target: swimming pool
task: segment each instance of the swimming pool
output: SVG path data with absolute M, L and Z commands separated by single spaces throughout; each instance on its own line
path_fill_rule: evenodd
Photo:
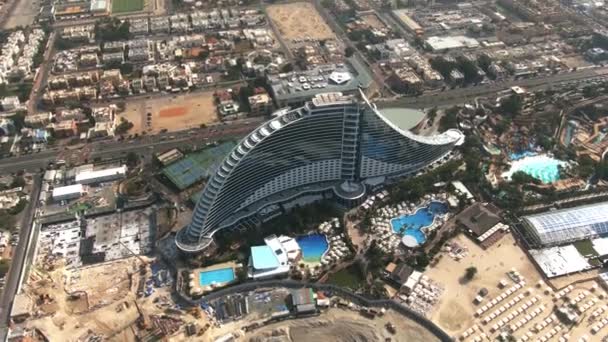
M 512 175 L 517 171 L 521 171 L 541 181 L 546 184 L 552 183 L 560 179 L 559 165 L 564 166 L 566 162 L 544 155 L 538 155 L 534 156 L 530 156 L 517 160 L 513 161 L 511 168 L 507 172 L 503 173 L 502 177 L 510 180 Z
M 537 155 L 538 154 L 532 151 L 521 151 L 523 152 L 515 153 L 515 152 L 510 154 L 509 156 L 510 160 L 514 161 L 515 160 L 523 159 L 523 158 Z
M 444 202 L 432 201 L 428 206 L 420 208 L 413 214 L 401 216 L 390 221 L 392 228 L 395 233 L 413 237 L 419 245 L 424 243 L 426 240 L 426 236 L 421 230 L 422 228 L 430 226 L 433 222 L 436 215 L 442 215 L 447 213 L 447 206 Z
M 233 281 L 235 278 L 235 276 L 233 268 L 224 268 L 208 271 L 200 272 L 200 285 L 204 287 L 209 285 L 216 284 L 224 284 Z
M 296 241 L 300 247 L 302 252 L 302 257 L 305 262 L 314 262 L 319 263 L 323 255 L 328 249 L 328 243 L 326 237 L 322 234 L 312 234 L 301 236 L 296 238 Z

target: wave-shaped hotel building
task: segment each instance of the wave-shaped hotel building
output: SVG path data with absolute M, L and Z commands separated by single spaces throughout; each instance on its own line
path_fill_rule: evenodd
M 214 234 L 221 229 L 254 226 L 282 213 L 298 203 L 304 203 L 323 198 L 334 198 L 338 201 L 349 203 L 363 198 L 368 190 L 391 179 L 415 173 L 447 157 L 453 148 L 463 142 L 464 136 L 459 130 L 449 130 L 439 135 L 421 136 L 408 131 L 412 126 L 407 112 L 389 115 L 379 110 L 362 95 L 362 100 L 339 93 L 319 94 L 300 108 L 282 110 L 274 114 L 272 119 L 262 124 L 241 141 L 224 160 L 215 173 L 209 180 L 194 210 L 192 222 L 177 234 L 176 243 L 180 251 L 192 253 L 202 251 L 212 243 Z

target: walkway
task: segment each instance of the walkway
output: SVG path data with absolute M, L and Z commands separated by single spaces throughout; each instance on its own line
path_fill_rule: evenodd
M 453 339 L 434 323 L 408 308 L 392 300 L 372 300 L 343 288 L 328 284 L 311 283 L 292 280 L 268 280 L 266 281 L 253 281 L 240 284 L 216 291 L 204 297 L 199 301 L 194 301 L 184 298 L 193 305 L 197 305 L 201 302 L 206 302 L 220 298 L 225 296 L 239 293 L 248 292 L 258 289 L 280 287 L 294 289 L 309 287 L 317 291 L 325 291 L 332 292 L 354 303 L 367 307 L 381 307 L 393 309 L 407 318 L 421 325 L 434 335 L 441 341 L 452 341 Z

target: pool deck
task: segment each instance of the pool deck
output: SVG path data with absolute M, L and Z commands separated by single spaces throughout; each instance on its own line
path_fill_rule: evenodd
M 236 276 L 237 268 L 238 270 L 239 266 L 236 262 L 232 261 L 218 264 L 215 264 L 207 267 L 199 268 L 192 269 L 191 272 L 195 273 L 196 275 L 200 275 L 201 272 L 213 271 L 215 270 L 228 268 L 232 268 Z M 200 283 L 200 276 L 196 276 L 198 277 L 195 277 L 195 281 L 197 282 L 199 287 L 204 288 L 203 284 Z M 221 284 L 221 286 L 224 286 L 228 284 L 226 284 Z

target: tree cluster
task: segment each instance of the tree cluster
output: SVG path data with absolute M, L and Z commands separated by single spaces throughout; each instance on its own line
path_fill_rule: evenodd
M 130 38 L 129 31 L 129 22 L 126 20 L 123 21 L 117 18 L 113 17 L 109 17 L 100 20 L 96 22 L 95 27 L 96 38 L 103 42 L 108 41 L 112 41 L 127 40 Z

